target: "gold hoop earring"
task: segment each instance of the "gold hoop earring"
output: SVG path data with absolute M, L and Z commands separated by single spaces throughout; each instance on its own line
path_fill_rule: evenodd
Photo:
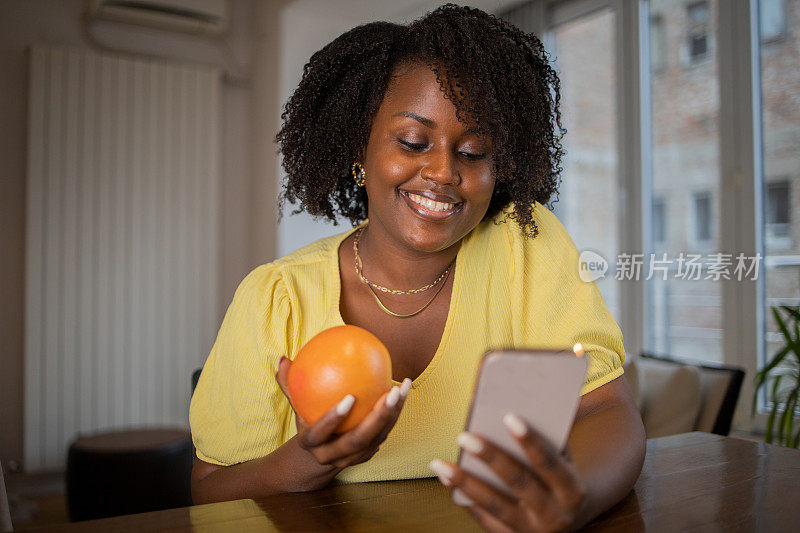
M 355 181 L 358 187 L 364 187 L 366 180 L 366 175 L 365 171 L 363 167 L 360 163 L 357 162 L 352 165 L 352 173 Z

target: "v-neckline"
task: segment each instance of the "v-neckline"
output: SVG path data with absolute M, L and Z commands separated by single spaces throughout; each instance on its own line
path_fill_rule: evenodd
M 442 335 L 433 357 L 425 368 L 412 382 L 412 388 L 417 388 L 433 371 L 443 356 L 444 347 L 448 341 L 455 322 L 455 317 L 462 281 L 463 270 L 461 258 L 467 247 L 470 233 L 462 239 L 460 248 L 453 265 L 454 271 L 454 276 L 446 320 Z M 333 274 L 334 297 L 332 301 L 335 307 L 331 312 L 335 325 L 345 325 L 341 312 L 341 298 L 342 294 L 341 273 L 341 267 L 339 259 L 339 251 L 342 244 L 348 237 L 360 228 L 366 225 L 368 221 L 365 221 L 341 235 L 339 239 L 335 241 L 330 258 Z M 392 379 L 393 385 L 401 385 L 398 381 Z

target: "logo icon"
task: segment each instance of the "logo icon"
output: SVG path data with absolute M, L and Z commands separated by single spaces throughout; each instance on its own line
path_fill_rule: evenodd
M 585 250 L 580 253 L 578 264 L 579 276 L 581 280 L 588 283 L 594 281 L 604 278 L 608 268 L 608 263 L 606 259 L 596 252 L 589 250 Z

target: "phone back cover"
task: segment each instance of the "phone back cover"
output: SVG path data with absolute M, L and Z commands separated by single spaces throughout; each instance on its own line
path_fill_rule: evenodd
M 580 399 L 580 390 L 584 382 L 587 366 L 586 357 L 578 357 L 570 352 L 499 351 L 488 354 L 482 363 L 466 429 L 489 440 L 525 464 L 531 465 L 521 447 L 510 434 L 501 420 L 507 412 L 513 412 L 544 436 L 554 448 L 560 451 L 564 449 Z M 462 451 L 459 457 L 460 466 L 486 482 L 511 495 L 504 482 L 482 461 Z M 455 503 L 462 505 L 473 504 L 460 490 L 456 489 L 453 496 Z

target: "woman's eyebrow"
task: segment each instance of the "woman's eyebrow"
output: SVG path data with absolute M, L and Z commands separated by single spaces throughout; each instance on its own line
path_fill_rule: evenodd
M 423 116 L 411 111 L 403 111 L 393 114 L 392 117 L 401 116 L 409 118 L 416 120 L 427 127 L 433 129 L 436 127 L 436 122 L 429 118 Z M 479 131 L 475 128 L 472 127 L 465 129 L 464 134 L 471 134 L 480 135 Z
M 396 113 L 392 116 L 401 116 L 409 118 L 416 120 L 427 127 L 433 129 L 436 127 L 436 122 L 431 119 L 410 111 L 403 111 Z

